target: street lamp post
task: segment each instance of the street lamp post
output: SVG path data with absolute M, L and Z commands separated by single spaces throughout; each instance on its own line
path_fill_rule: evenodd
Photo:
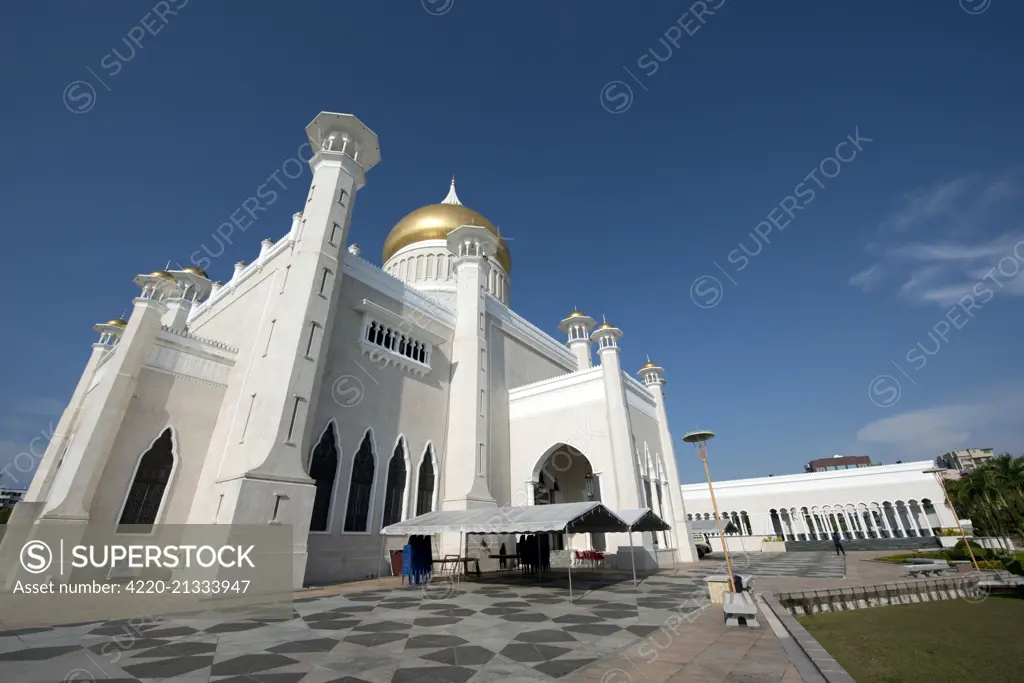
M 727 541 L 722 528 L 721 521 L 708 466 L 705 442 L 714 438 L 714 432 L 700 430 L 688 433 L 683 438 L 684 442 L 696 444 L 697 449 L 705 470 L 719 534 L 722 543 L 731 592 L 735 593 L 736 589 L 732 570 Z
M 947 491 L 942 476 L 943 468 L 933 468 L 923 471 L 927 473 L 935 474 L 943 494 L 945 506 L 951 509 L 959 531 L 972 562 L 974 569 L 980 571 L 980 568 L 974 555 L 962 526 L 959 520 L 959 515 L 949 499 Z

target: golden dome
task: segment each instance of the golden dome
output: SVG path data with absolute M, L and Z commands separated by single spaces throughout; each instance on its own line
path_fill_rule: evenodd
M 660 366 L 658 366 L 654 363 L 650 361 L 648 361 L 641 367 L 641 371 L 652 368 L 657 368 Z
M 103 324 L 110 326 L 114 326 L 124 328 L 127 326 L 127 322 L 121 318 L 117 319 L 113 319 Z
M 203 269 L 196 266 L 187 266 L 181 269 L 183 270 L 181 271 L 190 273 L 196 275 L 205 279 L 208 279 L 208 275 Z
M 611 323 L 605 322 L 603 323 L 597 327 L 595 331 L 597 331 L 609 329 L 615 329 L 614 325 L 611 324 Z
M 149 277 L 156 277 L 168 280 L 175 283 L 174 277 L 170 273 L 165 270 L 157 270 L 149 274 Z
M 511 271 L 511 256 L 506 242 L 494 224 L 477 212 L 461 204 L 454 194 L 454 179 L 451 191 L 443 203 L 427 205 L 413 211 L 400 220 L 391 230 L 385 241 L 383 251 L 383 262 L 387 262 L 395 253 L 405 247 L 422 241 L 436 239 L 445 239 L 450 232 L 463 225 L 476 225 L 484 227 L 500 239 L 496 259 L 508 275 Z
M 581 311 L 577 309 L 575 309 L 567 316 L 567 320 L 569 318 L 586 317 L 586 315 Z

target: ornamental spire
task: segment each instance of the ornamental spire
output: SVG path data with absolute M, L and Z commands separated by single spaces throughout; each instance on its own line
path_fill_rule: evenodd
M 441 204 L 455 205 L 462 206 L 462 203 L 459 199 L 456 192 L 455 178 L 453 174 L 449 191 L 446 197 L 442 200 Z

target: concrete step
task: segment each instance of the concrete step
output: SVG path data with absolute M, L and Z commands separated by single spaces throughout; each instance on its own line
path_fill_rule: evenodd
M 936 537 L 912 537 L 908 538 L 843 540 L 843 548 L 847 551 L 911 550 L 938 550 L 942 548 Z M 809 552 L 834 551 L 834 543 L 830 540 L 819 540 L 815 541 L 786 541 L 786 552 Z

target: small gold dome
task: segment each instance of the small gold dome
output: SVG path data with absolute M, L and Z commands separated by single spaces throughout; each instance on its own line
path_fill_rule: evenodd
M 496 226 L 478 212 L 460 204 L 431 204 L 412 211 L 398 222 L 391 230 L 385 241 L 383 251 L 383 262 L 387 262 L 395 253 L 407 246 L 423 241 L 435 239 L 445 239 L 449 233 L 463 225 L 476 225 L 484 227 L 500 239 L 496 259 L 508 275 L 511 271 L 511 258 L 507 243 L 501 236 Z
M 175 283 L 174 277 L 170 273 L 165 270 L 157 270 L 149 274 L 150 277 L 158 277 Z
M 205 279 L 208 279 L 208 275 L 203 269 L 196 266 L 187 266 L 181 269 L 183 270 L 181 271 L 190 273 L 196 275 Z
M 615 329 L 614 325 L 610 323 L 606 322 L 604 322 L 596 328 L 596 332 L 597 331 L 608 329 Z
M 566 317 L 569 318 L 586 317 L 586 315 L 581 311 L 577 309 L 575 309 Z
M 247 263 L 244 261 L 240 261 L 235 264 L 236 268 L 238 266 L 243 266 L 243 267 L 247 266 Z
M 127 326 L 127 322 L 120 318 L 116 319 L 112 319 L 105 323 L 105 325 L 114 326 L 124 328 Z
M 641 371 L 652 368 L 658 368 L 658 366 L 654 363 L 650 361 L 648 361 L 641 367 Z

